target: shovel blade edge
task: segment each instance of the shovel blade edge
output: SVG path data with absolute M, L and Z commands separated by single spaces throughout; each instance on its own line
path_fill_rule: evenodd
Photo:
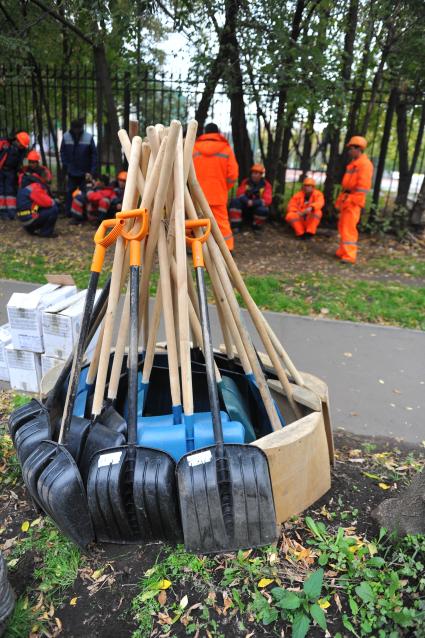
M 267 545 L 276 541 L 278 536 L 273 497 L 267 458 L 262 450 L 251 446 L 232 444 L 226 444 L 224 448 L 229 470 L 233 519 L 231 526 L 226 525 L 223 514 L 216 469 L 216 446 L 211 446 L 186 455 L 177 464 L 177 478 L 185 547 L 189 551 L 201 553 L 217 553 Z
M 22 424 L 16 432 L 14 441 L 17 455 L 19 461 L 22 467 L 30 454 L 45 440 L 51 440 L 52 436 L 52 430 L 49 415 L 47 411 L 42 411 L 34 418 Z
M 35 399 L 31 399 L 28 403 L 14 410 L 9 417 L 8 424 L 10 436 L 14 442 L 16 432 L 27 422 L 37 417 L 40 413 L 44 412 L 47 413 L 47 410 L 42 403 Z

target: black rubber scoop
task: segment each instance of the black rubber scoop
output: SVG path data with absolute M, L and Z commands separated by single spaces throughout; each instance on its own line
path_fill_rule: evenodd
M 22 466 L 33 451 L 40 445 L 42 441 L 53 439 L 52 427 L 48 410 L 44 409 L 36 416 L 24 423 L 21 421 L 20 426 L 16 431 L 14 441 L 17 456 L 19 461 Z
M 32 497 L 45 513 L 51 516 L 62 532 L 80 546 L 84 548 L 94 540 L 94 532 L 89 513 L 84 486 L 75 462 L 66 448 L 62 445 L 49 441 L 44 441 L 37 447 L 27 459 L 23 466 L 23 477 L 27 488 Z
M 30 402 L 14 410 L 11 414 L 8 422 L 9 432 L 13 441 L 15 441 L 16 434 L 20 428 L 30 421 L 38 417 L 42 413 L 46 413 L 47 410 L 42 403 L 35 399 L 32 398 Z
M 222 486 L 218 484 L 216 462 L 216 445 L 185 455 L 180 461 L 177 468 L 178 485 L 185 544 L 186 550 L 201 553 L 212 553 L 266 545 L 274 542 L 278 536 L 267 459 L 262 450 L 253 446 L 230 444 L 226 444 L 224 448 L 227 461 L 228 481 L 231 487 L 228 517 L 221 495 Z

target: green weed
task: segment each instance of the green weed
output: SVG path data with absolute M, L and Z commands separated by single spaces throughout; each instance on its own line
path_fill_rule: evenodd
M 33 629 L 37 628 L 38 635 L 45 635 L 44 629 L 47 629 L 46 624 L 40 617 L 40 610 L 35 610 L 27 596 L 21 596 L 17 601 L 11 617 L 9 619 L 5 633 L 3 638 L 23 638 L 31 635 Z

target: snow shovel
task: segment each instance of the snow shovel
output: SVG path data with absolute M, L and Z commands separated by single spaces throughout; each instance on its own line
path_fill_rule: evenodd
M 73 356 L 71 355 L 62 370 L 54 386 L 48 395 L 45 404 L 33 398 L 29 403 L 14 411 L 9 418 L 9 431 L 15 446 L 19 462 L 22 465 L 34 449 L 44 440 L 52 440 L 54 433 L 54 425 L 57 419 L 58 406 L 62 405 L 61 396 L 72 366 Z M 90 319 L 90 326 L 89 333 L 86 339 L 85 348 L 90 343 L 97 329 L 99 320 L 101 321 L 103 315 L 106 310 L 105 301 L 108 294 L 110 277 L 96 304 Z
M 105 220 L 99 228 L 95 236 L 95 249 L 78 342 L 75 349 L 71 373 L 66 397 L 58 443 L 45 440 L 27 458 L 22 469 L 24 481 L 33 499 L 56 523 L 63 532 L 83 548 L 95 538 L 88 508 L 86 495 L 79 469 L 72 456 L 66 447 L 66 441 L 72 417 L 73 406 L 80 373 L 85 344 L 99 276 L 107 247 L 113 243 L 121 233 L 124 222 L 117 220 Z M 107 228 L 111 228 L 109 234 L 105 236 Z
M 184 456 L 177 465 L 177 478 L 185 547 L 188 551 L 208 553 L 233 551 L 242 548 L 266 545 L 277 540 L 277 529 L 271 483 L 266 455 L 260 449 L 249 445 L 224 444 L 217 387 L 214 373 L 213 352 L 209 321 L 202 249 L 202 242 L 206 241 L 210 231 L 210 221 L 205 219 L 186 222 L 186 229 L 206 227 L 206 231 L 202 237 L 190 238 L 196 275 L 203 334 L 209 397 L 213 421 L 215 444 Z
M 138 446 L 136 441 L 137 427 L 137 402 L 139 299 L 140 234 L 136 232 L 122 236 L 130 240 L 130 322 L 128 368 L 128 444 L 103 450 L 95 454 L 91 461 L 87 484 L 88 504 L 93 521 L 97 540 L 106 542 L 127 543 L 156 540 L 168 540 L 174 542 L 181 538 L 175 479 L 175 463 L 165 452 Z

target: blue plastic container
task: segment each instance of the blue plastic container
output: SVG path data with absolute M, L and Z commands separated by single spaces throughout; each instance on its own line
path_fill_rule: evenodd
M 160 449 L 168 453 L 177 461 L 188 452 L 215 444 L 211 413 L 203 412 L 188 416 L 183 415 L 181 424 L 173 424 L 173 414 L 169 414 L 160 416 L 144 417 L 139 416 L 137 430 L 137 443 L 146 447 Z M 225 412 L 221 412 L 224 439 L 224 443 L 244 443 L 245 429 L 241 423 L 234 421 L 230 421 L 228 416 Z

